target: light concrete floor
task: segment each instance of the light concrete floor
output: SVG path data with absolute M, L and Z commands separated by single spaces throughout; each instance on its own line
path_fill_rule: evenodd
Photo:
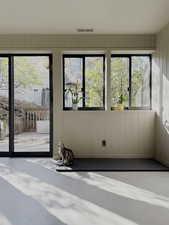
M 49 150 L 49 134 L 42 134 L 35 132 L 23 132 L 23 133 L 16 135 L 15 136 L 14 143 L 15 151 L 18 152 L 48 152 Z M 6 152 L 9 151 L 9 139 L 7 136 L 4 140 L 0 140 L 0 151 Z
M 0 225 L 96 225 L 169 225 L 169 172 L 66 172 L 59 173 L 55 171 L 55 162 L 49 159 L 11 158 L 0 158 Z

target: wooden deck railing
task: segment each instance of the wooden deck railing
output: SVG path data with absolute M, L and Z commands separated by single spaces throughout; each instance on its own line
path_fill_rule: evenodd
M 24 126 L 24 130 L 27 131 L 35 131 L 36 129 L 36 121 L 41 120 L 49 120 L 49 110 L 44 108 L 45 109 L 26 109 L 25 111 Z

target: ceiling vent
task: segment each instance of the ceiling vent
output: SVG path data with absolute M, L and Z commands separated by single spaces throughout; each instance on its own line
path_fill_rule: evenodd
M 85 29 L 81 28 L 79 28 L 78 27 L 77 32 L 82 33 L 86 32 L 87 33 L 91 33 L 95 30 L 93 28 L 89 28 Z

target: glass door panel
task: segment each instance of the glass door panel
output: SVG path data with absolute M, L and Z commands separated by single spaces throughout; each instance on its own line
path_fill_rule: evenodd
M 8 127 L 9 119 L 9 78 L 8 73 L 9 69 L 8 62 L 8 57 L 0 57 L 0 152 L 9 152 L 9 125 Z
M 50 152 L 50 75 L 49 56 L 14 56 L 14 152 Z

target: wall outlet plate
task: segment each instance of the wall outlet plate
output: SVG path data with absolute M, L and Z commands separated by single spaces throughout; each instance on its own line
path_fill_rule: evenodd
M 102 146 L 105 147 L 106 145 L 106 140 L 102 140 Z

